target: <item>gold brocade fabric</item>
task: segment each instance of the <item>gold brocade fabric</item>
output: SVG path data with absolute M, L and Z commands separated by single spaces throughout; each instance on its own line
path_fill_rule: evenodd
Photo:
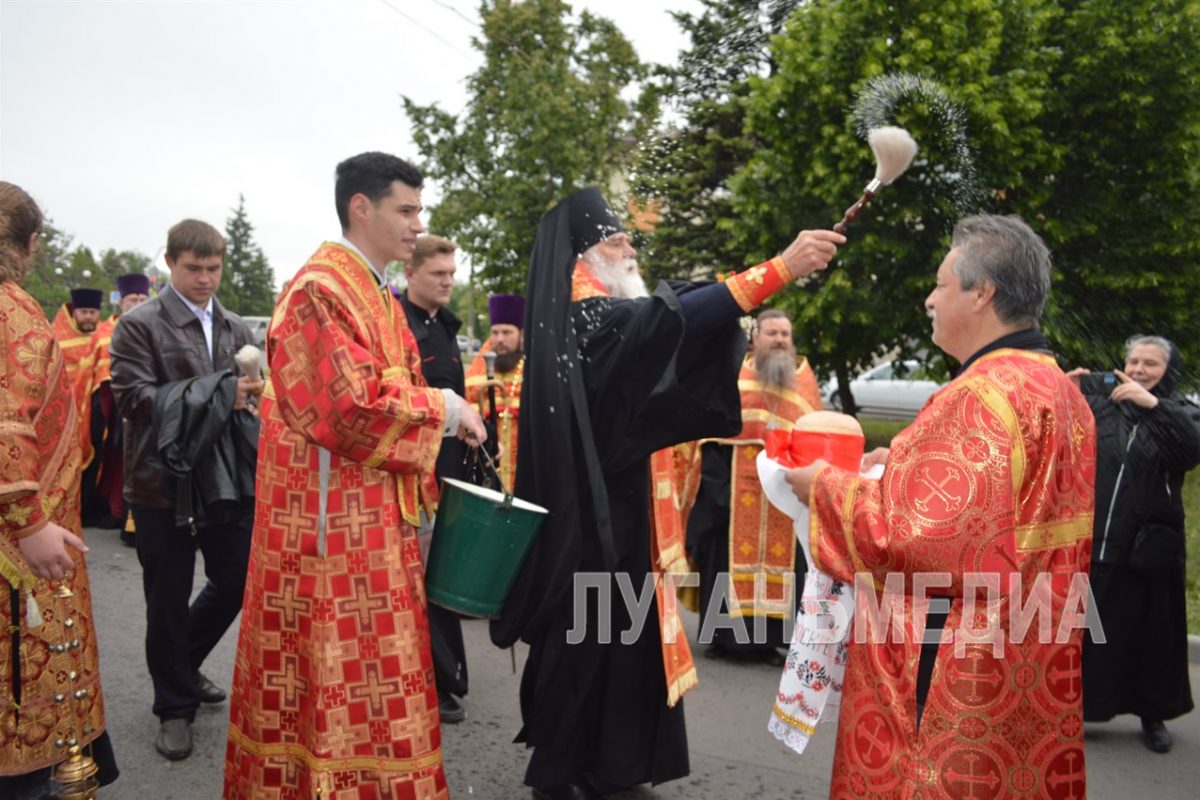
M 0 775 L 18 775 L 53 765 L 67 758 L 65 743 L 74 738 L 82 745 L 94 740 L 104 729 L 104 712 L 98 668 L 98 656 L 85 560 L 77 550 L 67 548 L 76 566 L 71 578 L 50 583 L 33 576 L 22 556 L 17 539 L 31 527 L 48 520 L 80 535 L 79 486 L 79 454 L 76 437 L 62 433 L 76 430 L 76 415 L 63 358 L 40 305 L 15 283 L 0 283 L 0 348 L 6 357 L 0 368 L 0 446 L 6 454 L 0 463 L 0 584 L 4 589 L 0 612 Z M 21 695 L 19 709 L 14 696 L 11 631 L 14 624 L 20 632 Z M 9 590 L 12 586 L 21 591 L 21 619 L 12 619 Z M 31 596 L 42 615 L 42 624 L 30 629 L 27 613 Z M 70 598 L 55 598 L 55 588 L 62 583 L 74 593 Z
M 497 420 L 493 421 L 496 427 L 497 437 L 502 449 L 498 466 L 503 485 L 509 491 L 514 490 L 517 455 L 519 408 L 524 359 L 515 368 L 507 372 L 496 372 L 494 379 L 501 384 L 495 391 Z M 491 420 L 491 413 L 486 385 L 486 366 L 482 354 L 491 350 L 490 338 L 483 346 L 470 365 L 465 378 L 466 399 L 470 403 L 478 406 L 484 419 Z
M 432 473 L 444 426 L 444 395 L 424 385 L 417 351 L 402 310 L 359 258 L 341 245 L 325 243 L 291 281 L 277 305 L 268 334 L 269 383 L 262 400 L 254 530 L 231 702 L 223 798 L 421 798 L 448 798 L 441 760 L 438 706 L 430 648 L 423 569 L 414 524 L 421 507 L 421 476 Z
M 739 436 L 714 441 L 731 446 L 729 536 L 730 616 L 762 616 L 779 619 L 789 618 L 795 610 L 795 584 L 793 578 L 797 545 L 791 519 L 768 502 L 759 483 L 756 460 L 763 447 L 768 429 L 791 431 L 797 418 L 822 408 L 819 389 L 808 361 L 802 357 L 796 371 L 796 389 L 767 387 L 759 379 L 751 358 L 747 358 L 739 376 L 743 426 Z
M 89 422 L 92 395 L 103 383 L 111 380 L 111 358 L 109 350 L 111 339 L 119 317 L 114 316 L 100 322 L 90 338 L 87 354 L 81 362 L 77 378 L 80 420 L 79 426 L 83 468 L 87 468 L 95 454 L 92 442 Z
M 821 470 L 812 484 L 810 538 L 816 566 L 838 580 L 849 581 L 861 572 L 854 623 L 864 625 L 849 648 L 831 789 L 833 798 L 1080 798 L 1086 796 L 1080 666 L 1084 600 L 1076 592 L 1090 565 L 1095 455 L 1094 422 L 1087 404 L 1049 356 L 1004 348 L 985 355 L 933 397 L 911 426 L 895 437 L 881 481 L 867 480 L 830 466 Z M 918 605 L 913 595 L 916 576 L 927 576 L 928 593 L 949 595 L 951 604 L 918 732 L 915 716 L 917 670 L 928 601 Z M 991 602 L 980 591 L 965 591 L 968 576 L 996 576 L 998 589 Z M 1037 608 L 1040 618 L 1022 623 L 1017 608 Z M 963 621 L 978 635 L 965 636 Z
M 68 382 L 78 410 L 84 408 L 83 399 L 87 381 L 84 376 L 92 350 L 92 333 L 85 333 L 79 329 L 73 317 L 70 304 L 63 304 L 58 310 L 51 324 L 53 334 L 58 343 L 62 353 Z

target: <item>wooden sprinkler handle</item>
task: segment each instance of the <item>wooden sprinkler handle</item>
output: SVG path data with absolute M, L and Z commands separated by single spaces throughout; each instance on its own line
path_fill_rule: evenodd
M 863 191 L 863 195 L 850 207 L 845 212 L 842 220 L 833 226 L 833 230 L 838 233 L 844 235 L 846 234 L 850 223 L 854 222 L 858 218 L 862 211 L 877 194 L 869 188 Z

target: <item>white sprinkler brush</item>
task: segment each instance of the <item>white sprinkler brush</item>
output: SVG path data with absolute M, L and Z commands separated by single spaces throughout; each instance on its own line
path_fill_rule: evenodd
M 876 158 L 876 169 L 875 176 L 865 188 L 862 195 L 856 203 L 846 210 L 842 220 L 833 227 L 836 232 L 845 234 L 850 223 L 857 219 L 864 207 L 875 197 L 882 186 L 890 184 L 908 169 L 919 147 L 906 130 L 893 126 L 883 126 L 872 129 L 868 134 L 867 140 Z
M 248 343 L 238 350 L 235 356 L 235 362 L 245 376 L 258 380 L 262 378 L 262 354 L 259 348 Z M 261 388 L 255 395 L 260 396 L 262 392 Z

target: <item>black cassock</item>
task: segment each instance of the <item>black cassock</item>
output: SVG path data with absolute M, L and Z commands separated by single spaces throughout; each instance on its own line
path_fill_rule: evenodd
M 615 573 L 627 574 L 633 591 L 640 594 L 650 566 L 650 454 L 685 440 L 737 434 L 741 426 L 737 377 L 747 341 L 736 321 L 741 312 L 724 286 L 663 283 L 652 297 L 637 300 L 587 299 L 570 305 L 570 319 L 579 347 L 555 369 L 526 375 L 522 401 L 519 493 L 555 511 L 538 540 L 505 612 L 507 619 L 534 620 L 520 632 L 532 645 L 520 688 L 524 728 L 517 738 L 536 748 L 525 781 L 543 788 L 586 778 L 604 790 L 683 777 L 689 770 L 682 702 L 668 709 L 656 602 L 652 602 L 639 638 L 624 644 L 620 633 L 630 629 L 630 613 L 608 568 L 615 557 Z M 587 591 L 587 626 L 580 644 L 566 642 L 575 619 L 572 573 L 601 573 L 610 598 L 600 608 L 596 591 Z M 577 367 L 588 419 L 573 419 L 578 402 L 552 408 L 545 403 L 562 392 Z M 591 484 L 585 435 L 595 444 L 594 459 L 603 488 Z M 602 494 L 611 533 L 611 554 L 606 556 L 605 512 L 596 509 L 595 497 Z M 570 436 L 568 464 L 554 464 L 564 436 Z M 600 643 L 604 615 L 611 615 L 611 644 Z M 506 638 L 504 618 L 493 633 L 499 644 Z M 562 382 L 542 395 L 538 382 Z

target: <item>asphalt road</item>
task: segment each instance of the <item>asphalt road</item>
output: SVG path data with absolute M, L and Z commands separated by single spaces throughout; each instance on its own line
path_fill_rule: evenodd
M 211 800 L 220 797 L 228 706 L 203 707 L 195 723 L 195 753 L 183 762 L 166 762 L 152 748 L 158 722 L 151 712 L 152 693 L 145 667 L 143 647 L 145 626 L 139 567 L 134 551 L 120 545 L 115 531 L 86 530 L 90 553 L 88 558 L 101 653 L 101 668 L 108 723 L 122 771 L 120 780 L 98 793 L 99 800 L 144 800 L 148 798 Z M 697 658 L 701 685 L 686 697 L 691 773 L 686 779 L 615 795 L 618 800 L 648 800 L 652 798 L 754 798 L 764 800 L 827 797 L 835 729 L 821 729 L 802 758 L 783 747 L 765 729 L 780 670 L 764 665 L 732 664 Z M 464 622 L 472 692 L 463 702 L 470 715 L 465 723 L 444 728 L 443 746 L 447 778 L 454 798 L 527 798 L 530 794 L 521 782 L 527 757 L 523 747 L 511 742 L 520 725 L 517 701 L 519 674 L 513 674 L 509 653 L 491 646 L 483 621 Z M 1200 780 L 1200 715 L 1193 713 L 1169 725 L 1177 744 L 1169 755 L 1154 754 L 1142 747 L 1137 718 L 1126 717 L 1109 724 L 1088 726 L 1086 738 L 1088 787 L 1091 798 L 1195 798 Z M 231 629 L 206 663 L 205 673 L 224 688 L 230 683 L 237 630 Z M 1192 684 L 1200 693 L 1200 665 L 1192 664 Z M 202 585 L 202 563 L 198 555 L 196 590 Z M 518 673 L 525 655 L 520 645 L 517 651 Z M 690 619 L 689 632 L 695 633 L 695 619 Z

